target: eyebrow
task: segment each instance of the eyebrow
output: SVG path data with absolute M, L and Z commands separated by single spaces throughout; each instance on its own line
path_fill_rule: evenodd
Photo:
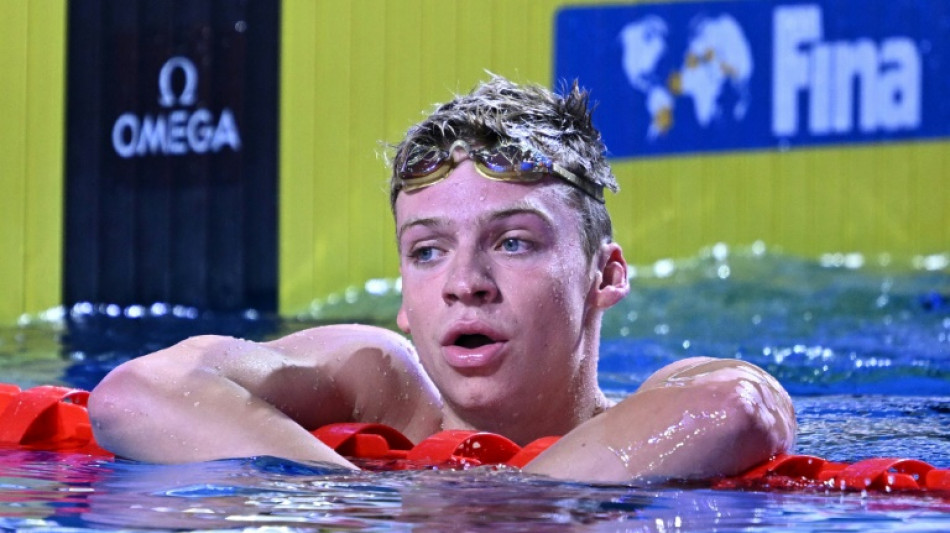
M 491 222 L 520 215 L 534 215 L 540 218 L 550 227 L 554 226 L 551 216 L 547 211 L 534 203 L 522 200 L 509 207 L 484 213 L 478 217 L 479 222 Z M 405 231 L 413 227 L 420 226 L 431 228 L 439 228 L 448 226 L 448 222 L 444 219 L 435 217 L 410 219 L 400 226 L 397 232 L 397 244 L 401 242 L 401 238 Z
M 442 226 L 446 226 L 447 224 L 444 220 L 437 218 L 416 218 L 409 220 L 400 226 L 397 231 L 397 244 L 400 240 L 404 232 L 413 227 L 420 226 L 431 228 L 436 228 Z
M 490 221 L 498 220 L 524 214 L 537 216 L 550 226 L 554 226 L 552 218 L 548 211 L 533 203 L 522 200 L 510 207 L 488 213 L 486 218 Z

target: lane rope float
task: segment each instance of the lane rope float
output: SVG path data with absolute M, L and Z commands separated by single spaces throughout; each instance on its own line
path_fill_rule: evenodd
M 399 431 L 383 424 L 363 423 L 337 423 L 318 428 L 311 433 L 337 452 L 369 470 L 462 469 L 485 465 L 504 465 L 521 468 L 557 441 L 558 437 L 543 437 L 522 447 L 507 438 L 493 433 L 463 430 L 448 430 L 437 433 L 415 445 Z M 830 489 L 843 491 L 908 492 L 936 493 L 950 498 L 950 469 L 940 469 L 920 460 L 904 458 L 873 458 L 851 463 L 832 462 L 815 456 L 783 454 L 738 476 L 717 479 L 712 482 L 712 488 L 728 490 L 785 490 Z M 40 386 L 22 390 L 16 385 L 0 383 L 0 448 L 80 453 L 109 459 L 115 457 L 95 442 L 87 410 L 89 391 L 57 386 Z

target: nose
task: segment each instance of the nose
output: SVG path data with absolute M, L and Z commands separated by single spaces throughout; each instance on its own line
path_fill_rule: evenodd
M 464 305 L 482 305 L 494 302 L 499 298 L 500 292 L 492 273 L 490 263 L 477 251 L 461 251 L 456 253 L 452 259 L 443 289 L 443 298 L 448 304 L 460 303 Z

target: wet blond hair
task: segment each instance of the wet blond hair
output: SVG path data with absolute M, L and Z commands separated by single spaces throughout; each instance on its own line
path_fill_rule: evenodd
M 408 149 L 417 144 L 447 149 L 458 139 L 474 145 L 489 146 L 504 142 L 527 144 L 584 180 L 615 192 L 620 189 L 605 156 L 606 150 L 598 130 L 593 126 L 589 104 L 589 93 L 579 87 L 576 80 L 563 95 L 534 84 L 518 85 L 496 74 L 469 93 L 437 106 L 434 112 L 421 122 L 411 127 L 401 142 L 395 146 L 390 183 L 390 202 L 394 215 L 396 199 L 401 189 L 401 183 L 396 174 L 399 163 Z M 612 224 L 605 206 L 576 187 L 570 186 L 567 198 L 570 205 L 581 214 L 581 233 L 588 258 L 592 258 L 602 243 L 612 240 Z

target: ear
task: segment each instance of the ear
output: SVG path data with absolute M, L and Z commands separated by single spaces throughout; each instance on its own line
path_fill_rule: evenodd
M 411 334 L 408 316 L 403 303 L 401 304 L 397 313 L 396 320 L 397 325 L 401 331 L 402 331 L 406 334 Z
M 630 289 L 628 279 L 627 264 L 619 244 L 611 242 L 602 245 L 598 257 L 597 285 L 594 289 L 594 303 L 597 308 L 606 309 L 616 304 L 628 294 Z

